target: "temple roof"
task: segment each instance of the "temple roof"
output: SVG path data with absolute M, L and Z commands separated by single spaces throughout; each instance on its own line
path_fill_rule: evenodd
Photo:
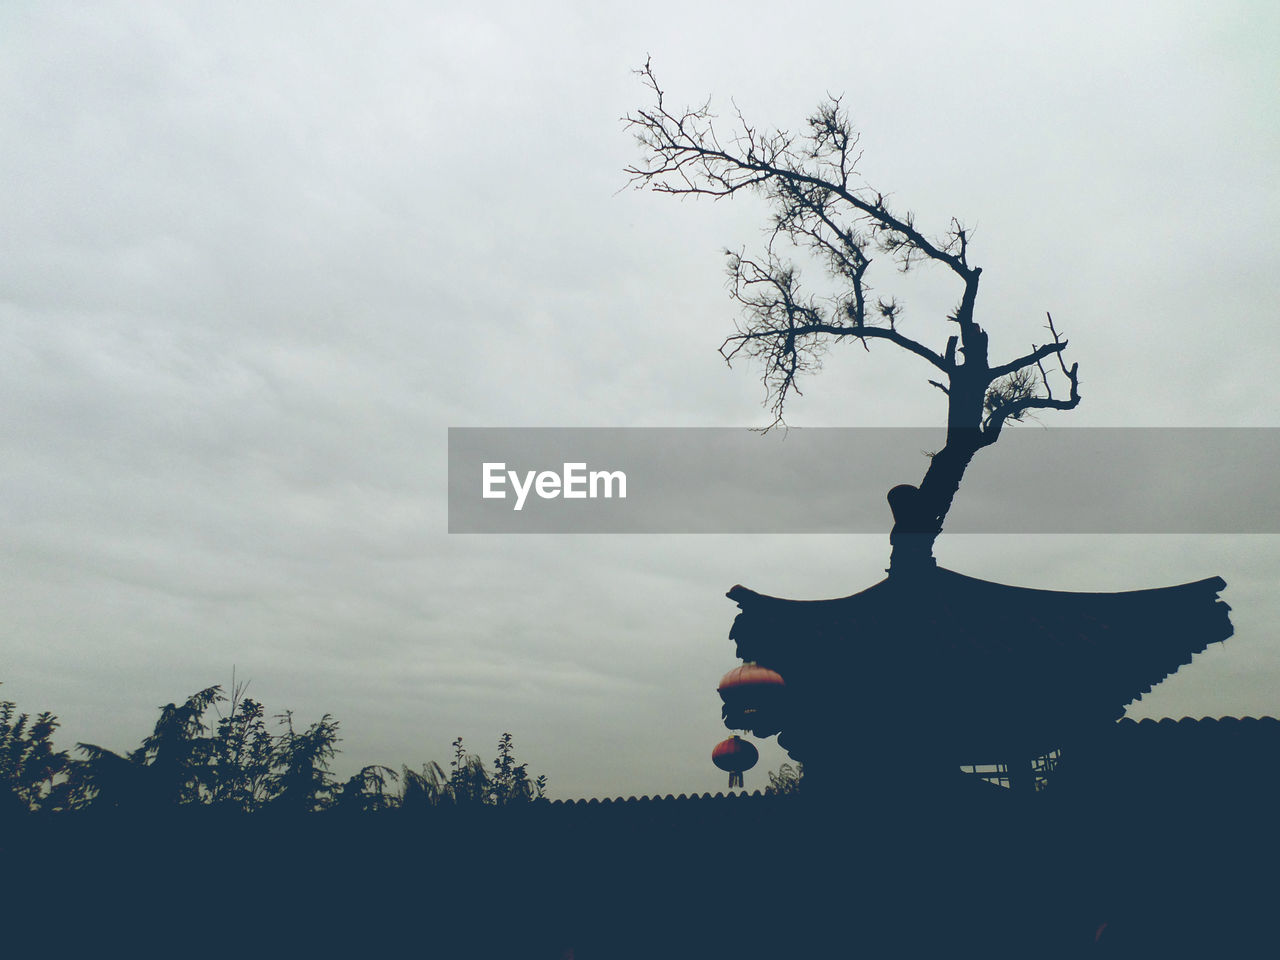
M 1225 583 L 1220 577 L 1164 588 L 1114 593 L 1077 593 L 1013 587 L 938 569 L 917 577 L 890 577 L 852 596 L 824 601 L 794 601 L 766 596 L 737 585 L 727 595 L 742 607 L 730 633 L 740 656 L 780 671 L 792 692 L 784 727 L 808 729 L 834 718 L 866 720 L 870 715 L 923 715 L 934 724 L 944 723 L 972 749 L 1049 749 L 1080 729 L 1120 718 L 1125 708 L 1208 646 L 1232 635 L 1228 606 L 1217 598 Z

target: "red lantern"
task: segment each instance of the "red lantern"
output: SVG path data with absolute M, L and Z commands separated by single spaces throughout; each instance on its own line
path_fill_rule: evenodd
M 725 674 L 719 683 L 718 691 L 724 704 L 723 715 L 726 725 L 731 729 L 751 730 L 756 736 L 771 736 L 781 729 L 780 717 L 782 700 L 785 694 L 785 681 L 778 672 L 748 661 Z
M 743 787 L 743 772 L 751 768 L 757 763 L 759 756 L 757 748 L 748 741 L 734 735 L 716 745 L 712 753 L 713 764 L 729 773 L 729 788 Z

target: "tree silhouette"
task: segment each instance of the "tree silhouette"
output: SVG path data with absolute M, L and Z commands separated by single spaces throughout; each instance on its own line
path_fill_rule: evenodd
M 342 786 L 335 805 L 337 809 L 350 812 L 369 813 L 395 808 L 398 798 L 395 794 L 386 792 L 388 784 L 400 780 L 399 775 L 392 769 L 383 765 L 370 765 L 363 768 Z
M 436 806 L 448 797 L 448 779 L 439 765 L 433 762 L 423 763 L 421 772 L 412 770 L 406 766 L 402 768 L 402 788 L 400 798 L 400 807 L 405 810 L 419 810 Z
M 329 769 L 338 752 L 338 721 L 328 714 L 301 731 L 295 727 L 292 710 L 277 715 L 278 734 L 269 732 L 263 706 L 244 695 L 249 683 L 237 683 L 233 677 L 230 698 L 219 685 L 205 688 L 179 704 L 164 704 L 154 728 L 138 748 L 123 755 L 93 743 L 77 743 L 82 760 L 53 748 L 52 735 L 59 723 L 51 713 L 41 713 L 34 722 L 10 701 L 0 701 L 0 817 L 38 810 L 114 809 L 151 814 L 185 807 L 208 806 L 247 813 L 268 809 L 283 813 L 309 813 L 332 808 L 347 812 L 370 813 L 394 809 L 423 810 L 443 805 L 474 807 L 504 806 L 544 799 L 547 777 L 529 778 L 527 764 L 517 762 L 511 733 L 500 736 L 492 773 L 479 756 L 466 751 L 461 736 L 453 741 L 454 755 L 448 775 L 434 762 L 424 763 L 419 772 L 404 766 L 400 773 L 385 765 L 370 764 L 340 784 Z M 206 716 L 212 709 L 219 715 L 211 736 Z M 225 715 L 217 706 L 229 702 Z
M 266 727 L 264 705 L 244 696 L 248 683 L 236 684 L 233 675 L 230 711 L 219 719 L 211 748 L 209 778 L 210 802 L 221 807 L 249 812 L 259 809 L 269 798 L 268 784 L 276 752 L 275 740 Z
M 461 736 L 452 741 L 454 752 L 448 776 L 437 763 L 424 763 L 421 772 L 403 767 L 401 805 L 406 810 L 446 804 L 457 806 L 502 806 L 540 800 L 545 796 L 547 777 L 541 774 L 530 780 L 526 763 L 516 763 L 513 736 L 505 731 L 499 739 L 496 756 L 491 772 L 480 756 L 467 751 Z
M 527 764 L 519 764 L 515 763 L 513 739 L 509 732 L 504 732 L 499 739 L 497 756 L 493 766 L 493 774 L 490 780 L 490 796 L 492 804 L 502 806 L 541 798 L 544 794 L 546 782 L 545 775 L 541 775 L 533 780 L 528 779 Z
M 920 486 L 896 486 L 888 496 L 893 517 L 891 570 L 896 573 L 932 569 L 932 549 L 965 471 L 977 451 L 997 441 L 1006 422 L 1022 420 L 1031 410 L 1072 409 L 1080 402 L 1078 368 L 1063 359 L 1067 344 L 1049 316 L 1048 341 L 1007 362 L 990 362 L 987 337 L 975 314 L 981 268 L 970 262 L 971 230 L 954 217 L 938 237 L 924 232 L 912 212 L 892 210 L 885 195 L 865 185 L 856 169 L 862 152 L 840 98 L 827 97 L 798 132 L 761 130 L 737 113 L 730 129 L 721 128 L 708 103 L 696 108 L 672 109 L 648 61 L 638 73 L 654 96 L 653 104 L 624 118 L 646 154 L 643 162 L 627 169 L 633 185 L 679 196 L 731 197 L 743 191 L 764 194 L 773 209 L 768 241 L 761 256 L 726 251 L 731 294 L 742 310 L 736 332 L 725 339 L 720 351 L 728 363 L 742 356 L 761 363 L 774 426 L 782 423 L 786 403 L 804 376 L 817 371 L 829 342 L 850 339 L 869 351 L 872 341 L 883 341 L 919 357 L 934 369 L 929 383 L 947 396 L 946 444 L 933 455 Z M 903 273 L 929 263 L 949 271 L 960 285 L 960 300 L 945 320 L 956 326 L 939 349 L 902 331 L 903 306 L 894 298 L 874 297 L 866 276 L 876 256 L 884 256 Z M 782 252 L 805 254 L 819 261 L 836 290 L 827 298 L 802 291 L 799 269 Z
M 450 763 L 450 775 L 448 783 L 449 795 L 453 803 L 460 805 L 481 805 L 489 794 L 489 776 L 482 759 L 478 755 L 467 753 L 461 736 L 453 741 L 454 756 Z
M 202 717 L 220 695 L 220 687 L 213 686 L 193 694 L 180 706 L 170 703 L 161 708 L 161 716 L 153 732 L 130 757 L 133 762 L 147 765 L 157 799 L 173 805 L 195 802 L 202 798 L 203 768 L 207 766 L 211 753 L 211 742 L 202 736 L 208 729 Z
M 211 741 L 201 735 L 207 730 L 202 717 L 219 695 L 220 687 L 214 686 L 195 693 L 180 706 L 170 703 L 161 707 L 161 716 L 152 732 L 137 749 L 123 756 L 95 744 L 79 743 L 78 748 L 85 756 L 75 770 L 76 789 L 84 799 L 98 807 L 118 807 L 136 810 L 168 808 L 200 801 L 204 796 L 205 768 L 211 756 Z
M 285 728 L 278 738 L 274 756 L 274 770 L 267 780 L 272 805 L 278 809 L 295 812 L 313 812 L 328 807 L 335 799 L 336 784 L 328 766 L 336 752 L 338 722 L 328 714 L 302 732 L 294 729 L 292 711 L 286 711 L 276 717 Z
M 58 725 L 56 717 L 48 711 L 38 714 L 33 722 L 27 713 L 18 714 L 15 702 L 0 700 L 0 813 L 28 811 L 65 809 L 71 801 L 66 775 L 70 762 L 68 754 L 53 748 L 52 736 Z

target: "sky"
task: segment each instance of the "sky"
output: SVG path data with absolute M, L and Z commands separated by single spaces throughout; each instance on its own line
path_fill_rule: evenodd
M 977 312 L 998 358 L 1026 352 L 1050 311 L 1080 366 L 1082 405 L 1043 426 L 1280 426 L 1276 328 L 1280 250 L 1280 15 L 1269 3 L 1092 2 L 1064 5 L 844 3 L 618 4 L 265 3 L 11 2 L 0 11 L 0 548 L 0 696 L 61 717 L 58 741 L 132 750 L 151 729 L 159 706 L 236 675 L 270 711 L 341 721 L 338 771 L 448 760 L 454 736 L 489 758 L 502 731 L 557 798 L 723 790 L 709 750 L 724 735 L 715 684 L 734 665 L 731 585 L 802 599 L 848 595 L 881 579 L 889 552 L 885 535 L 449 535 L 445 518 L 448 427 L 758 427 L 769 423 L 757 368 L 724 364 L 716 350 L 736 318 L 724 286 L 724 248 L 759 248 L 768 211 L 760 200 L 688 202 L 628 188 L 624 168 L 642 158 L 621 117 L 649 103 L 635 70 L 649 58 L 671 101 L 741 112 L 763 127 L 797 128 L 826 94 L 841 95 L 861 136 L 863 177 L 936 234 L 955 216 L 975 227 L 969 260 L 985 268 Z M 1053 589 L 1130 590 L 1222 575 L 1237 632 L 1130 708 L 1129 716 L 1280 715 L 1279 546 L 1276 536 L 944 536 L 935 551 L 943 566 L 992 580 Z M 936 426 L 945 409 L 916 358 L 836 348 L 787 413 L 793 426 Z M 900 277 L 883 267 L 871 282 L 904 301 L 911 332 L 940 349 L 957 290 L 940 274 Z M 787 757 L 769 740 L 748 788 Z

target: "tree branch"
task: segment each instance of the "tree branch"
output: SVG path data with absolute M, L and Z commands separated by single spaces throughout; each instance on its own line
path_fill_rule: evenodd
M 1004 424 L 1009 420 L 1020 420 L 1027 410 L 1038 409 L 1069 410 L 1077 407 L 1081 399 L 1079 389 L 1078 364 L 1074 364 L 1069 368 L 1063 367 L 1063 371 L 1068 380 L 1070 391 L 1067 399 L 1055 399 L 1051 393 L 1047 396 L 1032 396 L 1014 397 L 992 407 L 984 421 L 980 446 L 989 446 L 997 440 Z
M 810 148 L 802 154 L 795 149 L 796 137 L 784 131 L 763 134 L 738 117 L 741 129 L 729 143 L 737 152 L 722 147 L 708 104 L 676 114 L 666 108 L 665 96 L 648 62 L 637 72 L 656 96 L 655 106 L 623 118 L 652 159 L 648 165 L 626 167 L 632 184 L 671 194 L 721 197 L 780 181 L 829 191 L 870 222 L 879 247 L 902 258 L 903 267 L 909 267 L 916 253 L 946 265 L 964 279 L 973 273 L 967 262 L 967 232 L 954 220 L 945 240 L 936 244 L 918 230 L 910 213 L 900 217 L 887 209 L 884 194 L 848 187 L 857 158 L 851 158 L 850 149 L 857 141 L 836 98 L 824 105 L 810 121 Z M 813 170 L 803 168 L 806 160 L 815 166 Z
M 982 269 L 968 261 L 973 231 L 954 217 L 936 240 L 918 228 L 913 214 L 892 212 L 885 196 L 857 180 L 858 140 L 839 97 L 828 96 L 799 132 L 763 131 L 747 122 L 735 105 L 733 136 L 722 137 L 708 103 L 678 112 L 671 110 L 648 61 L 638 73 L 655 98 L 654 105 L 623 118 L 646 152 L 646 161 L 627 168 L 631 185 L 667 194 L 726 197 L 744 190 L 762 193 L 773 209 L 765 256 L 758 262 L 729 252 L 730 296 L 743 308 L 736 333 L 724 339 L 719 351 L 728 363 L 741 356 L 760 360 L 775 424 L 782 422 L 783 406 L 803 374 L 820 369 L 823 352 L 831 341 L 853 337 L 868 351 L 870 340 L 883 340 L 926 360 L 945 376 L 926 381 L 947 396 L 947 441 L 933 458 L 919 488 L 900 485 L 891 496 L 894 521 L 892 569 L 926 569 L 932 562 L 931 550 L 970 460 L 980 448 L 996 441 L 1004 424 L 1036 409 L 1071 409 L 1080 402 L 1078 367 L 1064 362 L 1066 343 L 1048 317 L 1052 341 L 1004 364 L 989 366 L 988 337 L 975 314 Z M 887 254 L 903 272 L 924 261 L 940 263 L 963 282 L 962 297 L 947 319 L 959 325 L 940 353 L 900 330 L 902 306 L 893 296 L 874 296 L 866 277 L 875 253 Z M 821 298 L 801 292 L 798 269 L 778 256 L 783 242 L 816 258 L 840 290 Z M 1055 355 L 1069 386 L 1069 397 L 1055 396 L 1044 361 Z M 868 316 L 867 303 L 874 303 L 875 324 Z
M 954 217 L 940 240 L 930 239 L 916 226 L 914 216 L 891 211 L 884 194 L 856 184 L 859 140 L 838 97 L 830 96 L 807 120 L 803 132 L 764 131 L 747 122 L 735 105 L 732 137 L 722 137 L 709 103 L 680 111 L 672 110 L 648 60 L 637 73 L 654 96 L 653 104 L 623 118 L 646 152 L 646 161 L 627 168 L 631 185 L 673 195 L 732 196 L 743 190 L 763 192 L 775 209 L 765 260 L 759 263 L 731 254 L 731 294 L 745 309 L 745 322 L 720 347 L 727 361 L 744 354 L 764 361 L 763 379 L 777 417 L 801 375 L 819 369 L 822 338 L 854 337 L 867 349 L 870 340 L 882 339 L 919 356 L 950 377 L 957 367 L 956 348 L 949 341 L 946 356 L 898 330 L 903 306 L 894 297 L 870 299 L 866 275 L 876 251 L 889 254 L 903 271 L 928 259 L 944 265 L 964 280 L 965 294 L 956 316 L 961 322 L 960 344 L 966 364 L 985 365 L 985 339 L 971 317 L 980 269 L 968 264 L 970 232 Z M 800 294 L 797 269 L 776 257 L 779 241 L 818 257 L 843 291 L 821 302 Z M 867 303 L 875 303 L 886 325 L 869 323 Z
M 992 381 L 1008 375 L 1029 365 L 1038 364 L 1044 359 L 1054 354 L 1060 354 L 1066 349 L 1067 341 L 1062 340 L 1036 347 L 1029 353 L 1024 356 L 997 367 L 991 368 L 989 375 Z
M 825 334 L 837 337 L 854 337 L 860 339 L 885 339 L 925 359 L 944 372 L 950 373 L 952 369 L 943 358 L 933 351 L 895 330 L 880 327 L 864 326 L 843 327 L 827 323 L 818 322 L 800 325 L 784 330 L 739 332 L 726 338 L 721 348 L 722 355 L 726 344 L 783 336 L 796 338 L 820 334 Z M 725 359 L 730 359 L 736 349 Z

